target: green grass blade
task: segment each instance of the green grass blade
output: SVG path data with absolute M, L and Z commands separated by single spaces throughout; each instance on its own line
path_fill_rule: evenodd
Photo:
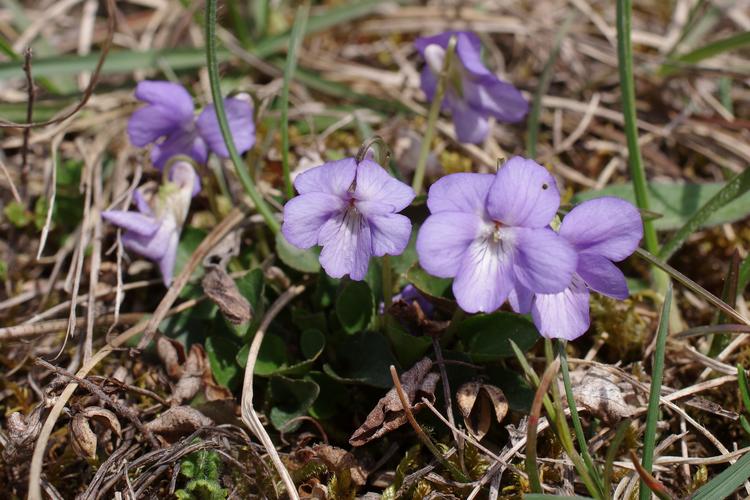
M 742 262 L 739 269 L 738 278 L 738 288 L 737 286 L 738 293 L 744 293 L 750 279 L 750 256 L 748 254 Z
M 750 45 L 750 31 L 741 33 L 719 40 L 707 44 L 694 50 L 665 62 L 660 69 L 661 75 L 669 75 L 677 72 L 684 67 L 696 64 L 706 59 L 708 59 L 729 51 L 740 49 L 746 46 Z
M 225 110 L 223 97 L 220 85 L 217 52 L 216 48 L 217 0 L 208 0 L 205 31 L 206 39 L 206 58 L 213 102 L 221 132 L 236 172 L 245 190 L 253 202 L 258 213 L 262 215 L 267 225 L 275 233 L 279 233 L 280 225 L 276 219 L 273 212 L 257 190 L 248 170 L 236 148 L 228 122 Z
M 746 412 L 750 412 L 750 389 L 748 389 L 748 382 L 746 373 L 741 364 L 737 364 L 736 368 L 738 373 L 738 382 L 740 393 L 744 408 Z
M 694 493 L 689 500 L 713 500 L 727 498 L 745 482 L 750 476 L 750 453 L 747 453 L 738 460 Z
M 746 169 L 732 179 L 694 214 L 661 249 L 659 257 L 666 261 L 676 252 L 693 232 L 697 231 L 714 212 L 721 208 L 746 192 L 750 189 L 750 169 Z
M 286 197 L 289 199 L 294 196 L 294 190 L 291 179 L 289 160 L 289 121 L 288 117 L 289 111 L 289 97 L 290 85 L 295 73 L 297 58 L 297 53 L 304 37 L 309 13 L 309 4 L 305 3 L 296 13 L 284 70 L 284 81 L 281 96 L 281 132 L 282 166 Z
M 102 74 L 126 73 L 139 69 L 158 69 L 164 65 L 176 71 L 200 67 L 205 64 L 205 52 L 201 49 L 170 49 L 168 50 L 150 50 L 142 52 L 126 51 L 114 51 L 110 53 L 102 69 Z M 95 52 L 85 56 L 69 55 L 34 58 L 34 78 L 73 75 L 94 69 L 99 57 L 99 53 Z M 350 22 L 373 13 L 381 4 L 379 0 L 368 0 L 352 4 L 348 3 L 330 9 L 309 19 L 307 27 L 307 34 L 319 32 L 340 24 Z M 290 32 L 261 40 L 250 52 L 259 57 L 264 58 L 286 49 L 290 39 Z M 0 80 L 24 77 L 22 69 L 17 62 L 0 62 Z M 220 62 L 228 60 L 232 54 L 225 50 L 217 50 L 217 58 Z
M 535 158 L 538 141 L 538 137 L 542 98 L 548 90 L 554 66 L 557 59 L 562 42 L 567 35 L 575 15 L 571 13 L 565 20 L 563 25 L 557 33 L 553 44 L 553 48 L 544 66 L 535 92 L 532 100 L 532 104 L 528 120 L 528 125 L 526 143 L 526 150 L 529 158 Z
M 650 473 L 652 470 L 656 440 L 657 424 L 660 412 L 660 398 L 664 367 L 664 361 L 669 322 L 669 316 L 672 298 L 672 288 L 670 284 L 666 293 L 657 333 L 656 348 L 653 360 L 653 368 L 646 422 L 644 434 L 642 464 L 644 469 Z M 650 500 L 651 492 L 644 481 L 640 481 L 639 500 Z
M 611 498 L 612 484 L 612 477 L 614 462 L 621 445 L 631 425 L 631 421 L 628 419 L 623 422 L 619 425 L 613 438 L 607 450 L 603 475 L 603 483 L 607 497 L 605 498 Z
M 632 20 L 632 0 L 617 0 L 616 23 L 617 29 L 618 62 L 624 122 L 627 141 L 630 171 L 637 205 L 639 209 L 648 211 L 650 206 L 645 170 L 638 140 L 634 76 L 631 38 Z M 643 220 L 644 236 L 646 249 L 653 254 L 658 254 L 659 246 L 656 230 L 651 220 Z M 657 290 L 662 292 L 666 283 L 666 276 L 654 269 L 654 280 L 657 284 Z

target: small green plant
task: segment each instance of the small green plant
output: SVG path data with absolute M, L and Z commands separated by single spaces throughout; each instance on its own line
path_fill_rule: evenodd
M 222 500 L 227 498 L 228 491 L 220 486 L 219 479 L 221 468 L 221 459 L 216 451 L 206 450 L 201 450 L 187 456 L 180 464 L 180 473 L 189 480 L 184 488 L 175 491 L 176 497 L 181 500 Z

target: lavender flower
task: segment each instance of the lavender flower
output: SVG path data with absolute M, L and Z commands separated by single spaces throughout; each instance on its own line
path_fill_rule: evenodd
M 559 206 L 560 196 L 554 179 L 548 171 L 533 161 L 514 156 L 495 175 L 462 173 L 445 176 L 432 185 L 429 191 L 427 203 L 431 213 L 421 228 L 416 243 L 420 264 L 429 273 L 439 277 L 454 278 L 453 292 L 460 307 L 467 312 L 490 312 L 500 307 L 518 285 L 537 293 L 560 293 L 570 284 L 576 264 L 576 255 L 571 245 L 548 227 Z
M 513 123 L 522 120 L 528 111 L 528 104 L 519 91 L 511 84 L 501 80 L 484 66 L 481 59 L 481 43 L 476 34 L 468 32 L 445 32 L 435 36 L 418 38 L 415 42 L 415 46 L 427 63 L 421 72 L 421 87 L 429 101 L 435 97 L 438 78 L 444 62 L 447 48 L 451 35 L 457 38 L 456 53 L 448 70 L 447 87 L 441 109 L 451 111 L 458 141 L 470 143 L 480 143 L 486 138 L 488 131 L 488 118 L 492 116 L 503 122 Z
M 161 169 L 170 158 L 179 155 L 189 156 L 199 164 L 206 164 L 209 151 L 225 158 L 229 156 L 218 122 L 213 104 L 206 106 L 196 120 L 194 113 L 193 101 L 187 90 L 179 84 L 165 81 L 142 81 L 136 87 L 135 96 L 148 104 L 133 113 L 128 124 L 128 133 L 131 141 L 135 146 L 142 147 L 152 144 L 151 159 L 154 166 Z M 233 139 L 239 152 L 243 153 L 251 148 L 255 141 L 255 131 L 253 119 L 253 108 L 251 103 L 237 98 L 226 98 L 224 103 Z
M 397 214 L 411 203 L 415 195 L 411 188 L 387 174 L 381 166 L 368 158 L 358 163 L 353 157 L 330 162 L 304 172 L 295 178 L 294 184 L 299 194 L 285 205 L 282 233 L 290 243 L 300 248 L 309 248 L 316 245 L 321 245 L 320 263 L 330 277 L 339 278 L 347 274 L 354 280 L 362 280 L 366 275 L 370 256 L 397 255 L 404 251 L 411 233 L 411 223 L 405 216 Z
M 193 168 L 188 162 L 178 160 L 170 169 L 170 181 L 163 184 L 150 200 L 147 200 L 143 189 L 136 190 L 133 196 L 138 212 L 129 211 L 111 210 L 102 213 L 103 218 L 125 230 L 122 239 L 124 247 L 158 264 L 165 284 L 168 287 L 172 279 L 179 240 L 182 228 L 187 216 L 197 177 Z
M 624 274 L 612 263 L 625 259 L 635 251 L 643 234 L 642 220 L 637 209 L 627 201 L 611 197 L 604 197 L 585 202 L 574 208 L 564 219 L 558 233 L 573 246 L 578 255 L 576 270 L 571 283 L 564 291 L 552 294 L 533 294 L 528 290 L 519 288 L 515 301 L 510 301 L 517 312 L 530 313 L 540 333 L 546 337 L 573 340 L 586 332 L 589 327 L 589 289 L 617 299 L 625 299 L 629 294 Z

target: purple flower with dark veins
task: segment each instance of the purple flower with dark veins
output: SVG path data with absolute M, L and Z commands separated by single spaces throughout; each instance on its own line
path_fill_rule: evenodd
M 445 32 L 435 36 L 418 38 L 415 42 L 415 46 L 427 63 L 421 73 L 421 87 L 428 100 L 432 101 L 436 92 L 438 77 L 443 66 L 449 41 L 452 36 L 456 37 L 456 51 L 448 71 L 446 91 L 442 104 L 442 110 L 449 110 L 452 114 L 457 137 L 459 141 L 469 143 L 480 143 L 486 138 L 488 131 L 488 118 L 491 116 L 503 122 L 514 123 L 523 119 L 528 111 L 528 103 L 513 85 L 502 80 L 485 67 L 481 59 L 481 42 L 476 34 L 469 32 Z
M 452 289 L 459 306 L 466 312 L 491 312 L 500 307 L 519 284 L 536 293 L 555 293 L 563 291 L 570 283 L 576 266 L 576 254 L 571 245 L 548 227 L 559 207 L 560 197 L 554 178 L 548 171 L 533 161 L 514 156 L 495 174 L 458 173 L 443 177 L 430 187 L 427 202 L 431 214 L 421 227 L 415 244 L 421 266 L 432 275 L 445 278 L 454 278 Z
M 183 155 L 189 156 L 199 164 L 205 164 L 210 151 L 226 159 L 229 155 L 218 122 L 213 104 L 207 105 L 196 119 L 194 112 L 193 99 L 185 88 L 178 84 L 166 81 L 142 81 L 136 86 L 135 97 L 148 104 L 133 113 L 128 123 L 128 133 L 131 143 L 141 148 L 153 143 L 151 158 L 153 165 L 160 169 L 174 156 Z M 255 144 L 255 129 L 253 119 L 253 107 L 250 102 L 237 98 L 226 98 L 224 103 L 228 121 L 236 147 L 240 154 L 250 149 Z
M 620 300 L 627 298 L 629 293 L 624 274 L 612 263 L 624 260 L 636 250 L 643 235 L 642 220 L 638 210 L 629 202 L 615 197 L 603 197 L 587 201 L 577 206 L 565 216 L 559 230 L 559 235 L 573 246 L 578 256 L 576 272 L 570 285 L 562 292 L 551 294 L 533 294 L 527 289 L 519 288 L 511 304 L 516 312 L 531 313 L 535 324 L 543 337 L 573 340 L 585 333 L 590 326 L 589 309 L 589 289 Z
M 347 274 L 354 280 L 364 280 L 371 256 L 400 255 L 408 244 L 412 226 L 408 218 L 397 213 L 407 207 L 416 195 L 412 188 L 390 176 L 380 165 L 368 158 L 358 163 L 353 157 L 330 162 L 306 171 L 296 177 L 294 184 L 299 195 L 292 199 L 285 205 L 282 232 L 286 239 L 296 247 L 305 249 L 318 245 L 322 246 L 320 262 L 328 275 L 335 278 L 340 278 Z
M 122 239 L 124 247 L 158 264 L 165 285 L 169 286 L 172 279 L 181 230 L 187 217 L 197 178 L 194 168 L 187 161 L 176 161 L 170 169 L 170 180 L 162 185 L 156 193 L 148 200 L 140 188 L 133 193 L 137 211 L 110 210 L 102 212 L 102 217 L 113 224 L 125 230 Z

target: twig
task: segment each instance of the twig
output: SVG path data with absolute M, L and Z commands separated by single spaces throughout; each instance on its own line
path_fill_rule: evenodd
M 158 448 L 160 445 L 150 430 L 144 426 L 133 409 L 120 403 L 115 399 L 106 394 L 100 387 L 85 378 L 79 377 L 61 368 L 55 366 L 40 358 L 36 358 L 34 362 L 59 375 L 74 381 L 81 386 L 99 398 L 103 404 L 109 406 L 117 413 L 130 420 L 136 428 L 153 446 Z
M 253 407 L 253 387 L 254 369 L 262 342 L 266 331 L 277 314 L 293 299 L 305 290 L 305 285 L 297 285 L 288 289 L 277 298 L 264 317 L 255 334 L 248 353 L 245 370 L 242 393 L 241 406 L 242 417 L 243 421 L 259 439 L 269 454 L 276 469 L 284 483 L 290 498 L 294 500 L 300 499 L 293 481 L 288 471 L 283 464 L 270 437 L 265 430 Z
M 459 479 L 464 482 L 468 482 L 469 480 L 464 473 L 447 460 L 432 441 L 418 424 L 411 410 L 410 404 L 404 391 L 399 378 L 395 367 L 391 364 L 390 368 L 391 376 L 407 420 L 415 431 L 419 439 L 430 451 L 441 464 L 444 467 L 449 470 L 454 477 Z
M 7 120 L 0 119 L 0 128 L 19 128 L 28 129 L 42 127 L 50 125 L 64 121 L 71 117 L 84 107 L 90 98 L 98 81 L 103 66 L 112 44 L 115 30 L 116 7 L 115 0 L 106 0 L 108 19 L 107 27 L 108 31 L 107 38 L 103 44 L 98 62 L 92 74 L 88 85 L 85 90 L 80 102 L 70 111 L 59 117 L 41 122 L 17 123 Z
M 456 443 L 459 456 L 459 460 L 463 467 L 463 439 L 456 429 L 455 421 L 453 413 L 451 391 L 443 357 L 441 348 L 437 338 L 433 336 L 432 341 L 442 382 L 446 413 L 454 440 Z
M 173 293 L 176 283 L 182 283 L 181 289 L 210 249 L 222 240 L 224 236 L 243 220 L 244 215 L 240 209 L 235 208 L 206 237 L 193 254 L 163 299 L 149 322 L 137 324 L 116 337 L 112 342 L 101 349 L 76 373 L 76 377 L 85 377 L 97 364 L 114 350 L 125 344 L 126 342 L 147 330 L 151 324 L 158 325 L 167 315 L 175 313 L 168 308 L 173 304 L 179 293 L 179 289 Z M 51 409 L 41 429 L 34 448 L 30 466 L 28 484 L 28 500 L 42 500 L 40 481 L 46 447 L 56 422 L 69 399 L 78 386 L 76 382 L 71 382 L 64 389 Z

